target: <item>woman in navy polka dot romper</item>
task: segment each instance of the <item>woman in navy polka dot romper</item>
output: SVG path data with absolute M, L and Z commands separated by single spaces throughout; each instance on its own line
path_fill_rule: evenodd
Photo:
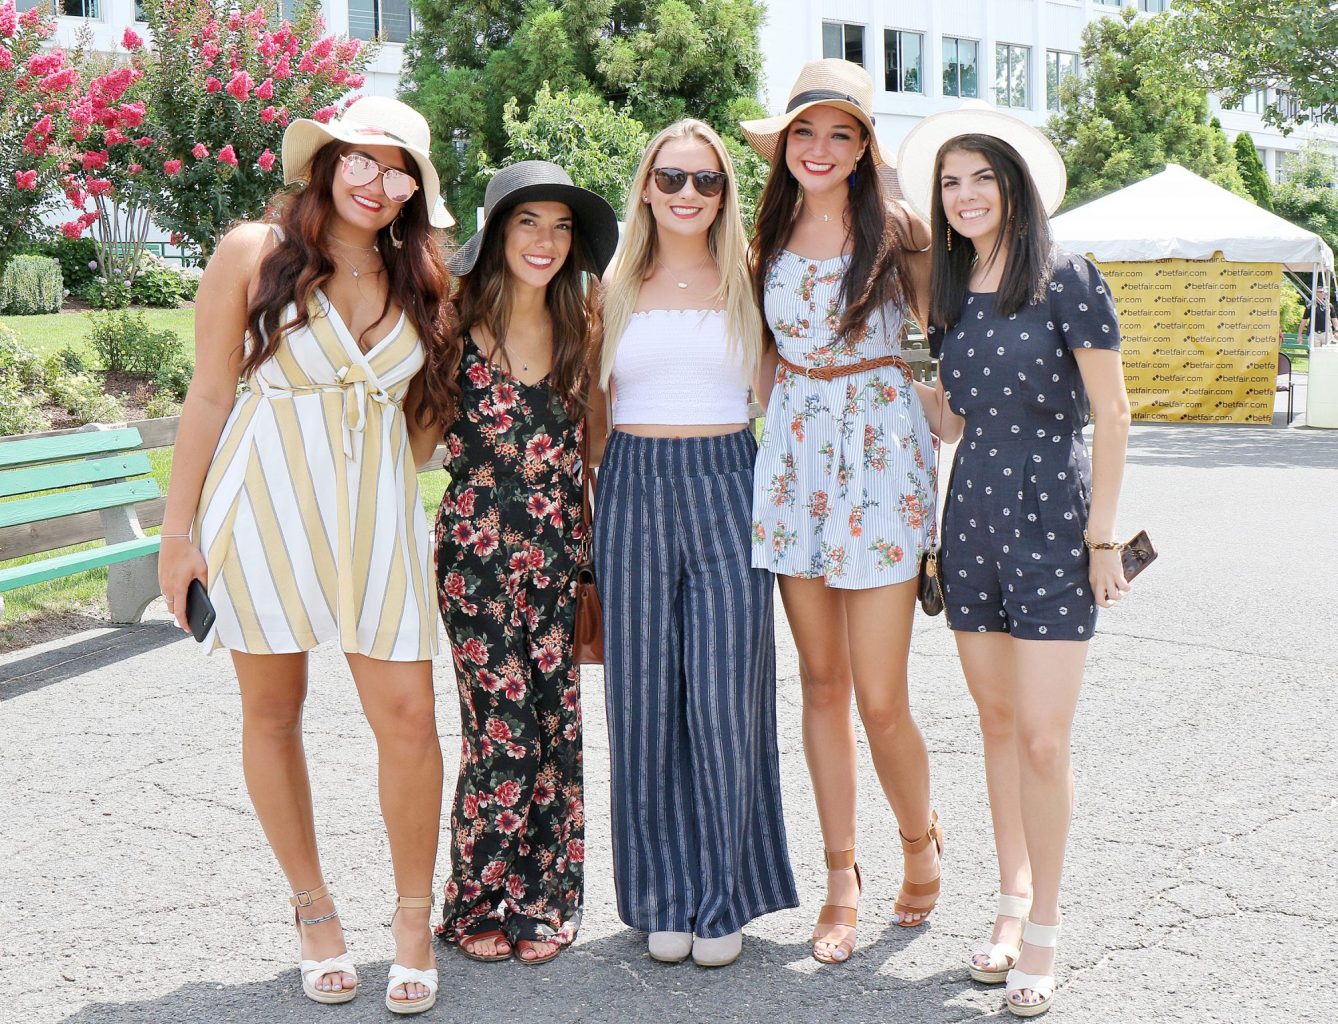
M 1065 179 L 1063 161 L 1042 134 L 1008 114 L 974 105 L 926 119 L 906 138 L 899 166 L 903 188 L 930 216 L 934 235 L 930 317 L 940 361 L 939 385 L 919 390 L 931 423 L 948 443 L 960 438 L 945 499 L 941 560 L 946 613 L 983 726 L 987 783 L 1000 870 L 999 914 L 989 941 L 968 965 L 975 980 L 1006 983 L 1006 1007 L 1020 1017 L 1046 1012 L 1055 990 L 1053 966 L 1060 921 L 1059 887 L 1072 804 L 1069 734 L 1098 607 L 1109 607 L 1127 590 L 1118 550 L 1094 545 L 1112 541 L 1129 423 L 1114 304 L 1100 272 L 1086 259 L 1054 248 L 1047 219 L 1062 199 Z M 1095 409 L 1093 456 L 1089 460 L 1082 433 Z

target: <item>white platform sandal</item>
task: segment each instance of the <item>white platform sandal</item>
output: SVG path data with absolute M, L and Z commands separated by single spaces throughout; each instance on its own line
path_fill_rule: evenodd
M 1007 1007 L 1012 1014 L 1019 1017 L 1035 1017 L 1047 1012 L 1051 1005 L 1057 984 L 1054 975 L 1032 975 L 1013 968 L 1007 975 L 1005 996 Z M 1061 928 L 1060 923 L 1052 926 L 1041 925 L 1028 921 L 1024 928 L 1023 943 L 1045 948 L 1056 948 Z M 1030 990 L 1039 1000 L 1032 1002 L 1022 1002 L 1022 990 Z
M 987 937 L 984 947 L 974 954 L 968 966 L 971 978 L 977 982 L 989 985 L 1002 983 L 1020 955 L 1019 947 L 1010 943 L 994 942 Z M 1031 899 L 1001 893 L 998 898 L 997 916 L 1022 919 L 1024 925 L 1031 906 Z M 977 966 L 976 959 L 980 957 L 988 958 L 988 967 Z
M 424 970 L 409 968 L 393 962 L 389 970 L 385 1001 L 387 1009 L 393 1013 L 404 1015 L 422 1013 L 434 1006 L 439 986 L 438 973 L 436 967 Z M 408 897 L 398 896 L 396 903 L 396 913 L 401 909 L 430 909 L 433 905 L 433 897 Z M 429 990 L 426 995 L 413 1000 L 392 998 L 391 993 L 398 987 L 415 983 L 425 986 Z
M 350 953 L 346 952 L 321 961 L 301 960 L 298 965 L 304 994 L 310 999 L 321 1004 L 341 1004 L 353 1000 L 357 993 L 357 972 Z M 329 895 L 328 886 L 324 883 L 316 889 L 299 892 L 290 897 L 290 904 L 294 909 L 294 920 L 301 939 L 301 927 L 318 925 L 338 917 L 338 912 L 334 910 L 323 916 L 312 918 L 301 917 L 301 909 Z M 326 976 L 332 974 L 347 974 L 354 978 L 354 986 L 334 991 L 321 990 L 317 985 Z

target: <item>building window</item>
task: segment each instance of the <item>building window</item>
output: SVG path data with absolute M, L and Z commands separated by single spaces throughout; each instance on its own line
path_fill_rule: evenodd
M 1028 91 L 1030 47 L 1001 43 L 996 45 L 995 90 L 996 105 L 1023 109 L 1029 107 Z
M 975 40 L 943 37 L 943 95 L 961 97 L 978 97 L 978 67 L 979 43 Z
M 1266 90 L 1262 87 L 1245 94 L 1232 109 L 1253 114 L 1262 114 L 1266 106 Z
M 368 40 L 380 37 L 389 42 L 402 43 L 406 41 L 413 25 L 408 0 L 349 0 L 349 33 L 351 37 Z
M 1297 155 L 1294 151 L 1278 150 L 1276 154 L 1275 168 L 1277 184 L 1284 182 L 1290 177 L 1292 166 L 1297 161 Z
M 1276 92 L 1276 96 L 1273 106 L 1282 118 L 1289 121 L 1295 121 L 1301 112 L 1295 96 L 1289 91 L 1279 88 Z
M 1144 12 L 1157 13 L 1167 10 L 1168 6 L 1168 0 L 1139 0 L 1139 9 Z
M 1094 0 L 1094 3 L 1099 6 L 1103 6 L 1118 7 L 1122 5 L 1122 0 Z
M 924 92 L 922 72 L 923 34 L 892 30 L 885 30 L 885 89 L 890 92 L 901 92 L 920 93 Z
M 17 0 L 17 10 L 21 12 L 42 6 L 58 16 L 92 19 L 100 19 L 100 5 L 99 0 Z
M 1060 85 L 1069 78 L 1076 78 L 1079 73 L 1079 59 L 1077 53 L 1053 50 L 1047 50 L 1047 108 L 1058 113 L 1061 109 Z
M 858 24 L 823 22 L 823 58 L 844 59 L 865 67 L 864 27 Z

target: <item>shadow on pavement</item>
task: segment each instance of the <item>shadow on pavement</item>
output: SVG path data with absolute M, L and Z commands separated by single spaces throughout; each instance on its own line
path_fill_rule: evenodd
M 452 947 L 436 946 L 441 987 L 436 1007 L 415 1019 L 471 1024 L 487 1020 L 601 1023 L 691 1021 L 770 1022 L 838 1019 L 855 1023 L 893 1018 L 910 1023 L 955 1021 L 978 1015 L 978 1008 L 962 1004 L 962 995 L 994 997 L 971 982 L 964 968 L 908 979 L 890 972 L 888 961 L 917 936 L 891 926 L 880 938 L 859 947 L 849 964 L 822 968 L 810 959 L 807 941 L 782 945 L 748 934 L 740 959 L 727 968 L 705 970 L 687 962 L 675 965 L 656 963 L 645 954 L 644 934 L 630 930 L 573 947 L 549 964 L 534 968 L 511 962 L 487 965 L 465 960 Z M 65 1019 L 66 1024 L 152 1024 L 170 1020 L 255 1024 L 259 1021 L 311 1022 L 393 1020 L 383 1005 L 387 960 L 358 965 L 363 990 L 352 1003 L 340 1007 L 320 1006 L 302 996 L 295 968 L 264 982 L 228 984 L 209 979 L 142 1002 L 92 1003 Z
M 1199 426 L 1183 424 L 1143 425 L 1135 426 L 1130 438 L 1127 460 L 1130 464 L 1204 468 L 1246 467 L 1323 469 L 1338 467 L 1338 431 L 1314 429 L 1240 425 L 1232 426 Z
M 0 664 L 0 703 L 77 676 L 85 675 L 148 651 L 185 639 L 185 635 L 172 621 L 156 621 L 113 629 L 77 642 Z M 96 677 L 90 676 L 88 682 L 96 682 Z

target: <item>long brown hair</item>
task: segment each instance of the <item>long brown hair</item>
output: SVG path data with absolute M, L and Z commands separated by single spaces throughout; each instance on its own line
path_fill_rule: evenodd
M 316 291 L 332 278 L 337 266 L 326 244 L 326 231 L 334 213 L 332 183 L 340 155 L 357 147 L 331 140 L 312 158 L 308 184 L 281 204 L 277 220 L 283 236 L 259 266 L 259 284 L 248 308 L 247 321 L 251 344 L 243 359 L 242 376 L 248 377 L 277 352 L 283 333 L 307 325 Z M 389 227 L 381 229 L 376 243 L 387 274 L 388 293 L 377 324 L 383 322 L 393 301 L 399 304 L 421 339 L 428 356 L 420 387 L 410 389 L 408 414 L 422 426 L 444 423 L 448 397 L 445 386 L 442 308 L 448 285 L 442 251 L 429 223 L 429 214 L 421 187 L 403 207 L 395 223 L 402 247 L 392 245 Z M 295 316 L 285 323 L 283 316 L 289 302 L 295 303 Z M 419 181 L 417 164 L 407 159 L 407 172 Z
M 1003 274 L 994 302 L 998 313 L 1012 315 L 1028 304 L 1040 302 L 1046 294 L 1053 271 L 1053 241 L 1044 205 L 1024 161 L 1012 146 L 992 135 L 976 134 L 956 137 L 943 145 L 936 156 L 932 181 L 931 228 L 935 243 L 932 257 L 930 322 L 942 331 L 956 324 L 966 297 L 972 268 L 977 258 L 983 263 L 997 258 L 1002 251 L 1005 260 Z M 943 206 L 941 181 L 944 157 L 953 152 L 975 153 L 983 157 L 993 170 L 1001 198 L 1000 216 L 1006 229 L 999 232 L 992 253 L 978 253 L 968 239 L 962 238 L 952 250 L 936 241 L 946 239 L 949 226 Z
M 910 278 L 905 269 L 904 245 L 898 221 L 888 214 L 871 148 L 867 147 L 855 165 L 855 182 L 849 193 L 851 256 L 841 285 L 841 313 L 836 336 L 843 340 L 859 335 L 870 315 L 888 302 L 912 305 Z M 777 139 L 770 174 L 759 204 L 750 251 L 753 289 L 759 308 L 765 311 L 765 281 L 772 262 L 787 243 L 800 210 L 802 190 L 786 164 L 789 127 Z M 773 341 L 764 316 L 763 333 L 764 343 Z M 867 138 L 867 130 L 861 126 L 861 138 Z
M 551 396 L 562 403 L 574 419 L 584 414 L 591 348 L 598 331 L 599 282 L 596 266 L 581 232 L 580 220 L 574 220 L 571 249 L 547 287 L 546 303 L 552 322 L 553 367 L 549 376 Z M 510 274 L 505 265 L 504 240 L 514 206 L 492 213 L 493 229 L 485 232 L 479 256 L 471 271 L 459 278 L 456 292 L 446 304 L 447 328 L 444 343 L 444 365 L 450 367 L 447 423 L 453 420 L 461 391 L 455 374 L 463 357 L 465 335 L 481 324 L 491 335 L 504 368 L 510 372 L 510 362 L 505 346 L 511 311 Z

